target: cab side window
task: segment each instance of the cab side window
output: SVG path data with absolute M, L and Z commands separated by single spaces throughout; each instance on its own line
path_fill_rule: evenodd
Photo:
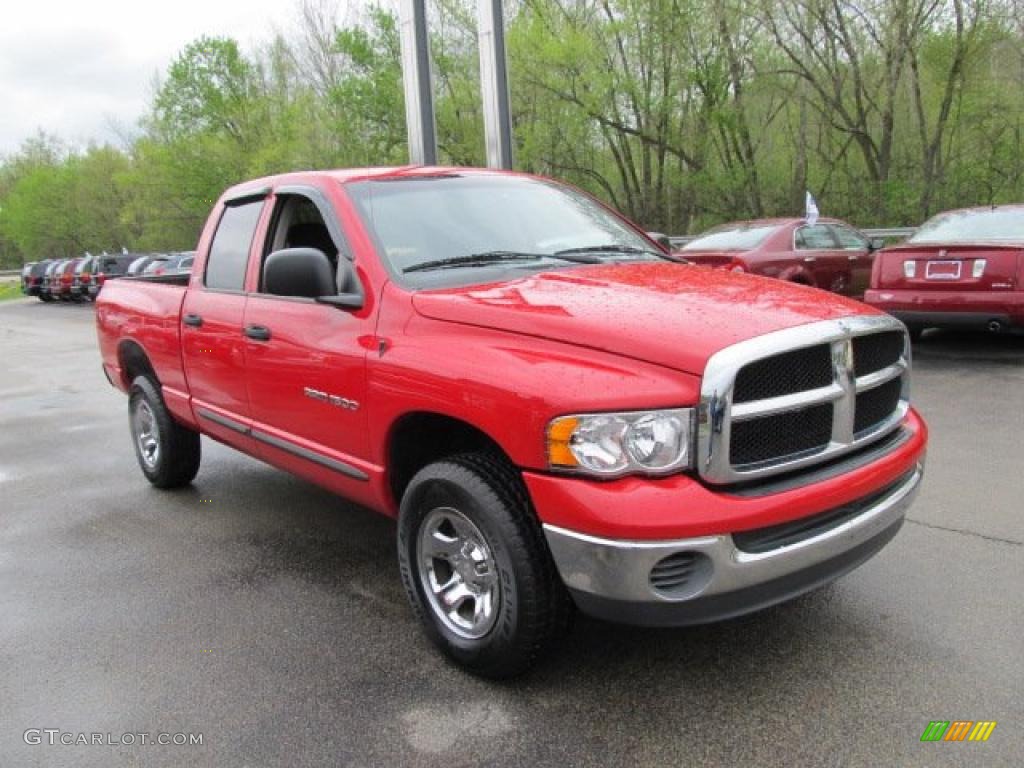
M 831 227 L 840 247 L 845 250 L 868 250 L 868 241 L 863 237 L 846 226 L 832 224 Z
M 239 291 L 243 290 L 249 251 L 263 207 L 263 201 L 259 200 L 243 204 L 226 207 L 214 236 L 206 266 L 205 285 L 210 289 Z
M 279 196 L 263 256 L 263 262 L 272 253 L 283 249 L 300 248 L 312 248 L 323 252 L 330 262 L 332 273 L 336 273 L 339 253 L 339 247 L 334 241 L 327 226 L 323 215 L 319 208 L 311 199 L 299 194 Z M 261 268 L 260 291 L 264 291 L 263 276 Z
M 801 250 L 830 250 L 836 248 L 836 243 L 829 228 L 823 224 L 817 224 L 813 226 L 804 226 L 797 230 L 795 235 L 794 242 L 796 249 Z

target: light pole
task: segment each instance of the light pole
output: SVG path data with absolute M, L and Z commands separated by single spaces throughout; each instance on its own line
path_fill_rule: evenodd
M 512 169 L 513 164 L 512 128 L 503 13 L 503 0 L 478 0 L 478 33 L 480 60 L 481 87 L 486 146 L 487 166 L 494 168 Z
M 408 143 L 410 162 L 414 164 L 435 165 L 437 161 L 437 146 L 435 117 L 433 104 L 431 68 L 425 0 L 400 0 L 399 13 L 402 66 Z

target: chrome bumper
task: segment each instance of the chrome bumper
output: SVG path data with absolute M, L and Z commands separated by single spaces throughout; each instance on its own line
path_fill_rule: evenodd
M 917 493 L 924 471 L 920 463 L 909 476 L 850 520 L 794 543 L 759 553 L 742 551 L 729 534 L 665 541 L 627 541 L 600 538 L 544 524 L 545 536 L 561 576 L 582 611 L 619 622 L 655 625 L 680 625 L 706 622 L 743 614 L 783 601 L 835 579 L 870 558 L 895 535 Z M 651 586 L 651 570 L 665 558 L 693 552 L 691 574 L 686 584 L 668 591 Z

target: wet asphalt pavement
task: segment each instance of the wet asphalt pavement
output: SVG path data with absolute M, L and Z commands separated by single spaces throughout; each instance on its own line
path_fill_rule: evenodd
M 404 600 L 393 547 L 394 523 L 204 438 L 202 469 L 193 487 L 172 493 L 150 489 L 137 467 L 128 437 L 126 399 L 104 381 L 94 338 L 91 307 L 18 300 L 0 307 L 0 767 L 48 766 L 454 766 L 1021 765 L 1024 750 L 1024 339 L 944 334 L 928 337 L 916 349 L 913 398 L 932 426 L 925 486 L 901 533 L 879 556 L 830 587 L 752 617 L 686 630 L 639 630 L 580 619 L 561 650 L 523 680 L 499 685 L 474 679 L 445 662 L 423 639 Z M 202 746 L 86 745 L 26 744 L 27 729 L 53 729 L 72 734 L 202 734 Z M 997 720 L 988 743 L 920 743 L 929 720 Z

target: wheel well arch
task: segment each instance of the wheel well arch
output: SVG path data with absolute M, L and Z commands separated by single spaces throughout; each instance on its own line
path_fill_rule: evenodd
M 399 504 L 409 482 L 416 473 L 425 466 L 448 456 L 466 452 L 486 452 L 513 463 L 508 455 L 497 442 L 482 430 L 465 420 L 432 411 L 417 411 L 405 414 L 395 421 L 389 431 L 386 448 L 387 484 L 395 505 Z
M 147 354 L 140 344 L 132 340 L 123 340 L 118 347 L 118 361 L 123 381 L 126 388 L 130 388 L 132 382 L 138 375 L 147 375 L 159 386 L 159 380 Z

